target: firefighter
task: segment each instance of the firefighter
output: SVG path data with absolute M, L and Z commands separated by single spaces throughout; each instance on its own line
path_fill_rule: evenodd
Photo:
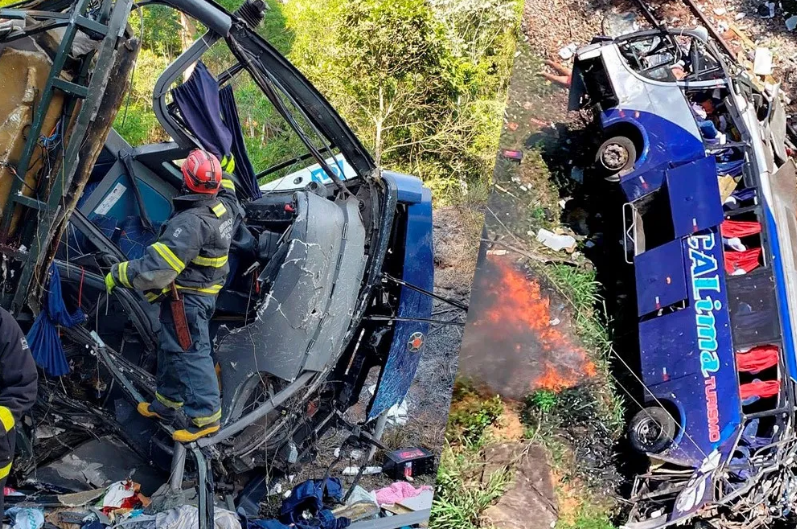
M 225 206 L 231 214 L 233 218 L 233 239 L 234 241 L 240 228 L 244 215 L 244 211 L 237 197 L 235 185 L 232 176 L 235 166 L 234 156 L 230 155 L 225 155 L 221 161 L 222 175 L 221 186 L 219 190 L 218 198 Z
M 0 441 L 0 491 L 5 485 L 11 468 L 15 450 L 15 422 L 34 405 L 37 394 L 37 370 L 25 337 L 18 324 L 8 312 L 0 307 L 0 422 L 2 429 L 2 437 Z M 3 496 L 0 492 L 0 519 L 4 510 Z
M 105 280 L 108 293 L 118 286 L 144 291 L 151 302 L 161 301 L 159 346 L 156 399 L 152 403 L 140 402 L 137 411 L 145 417 L 159 419 L 168 424 L 174 421 L 179 410 L 183 410 L 191 423 L 188 428 L 174 431 L 173 440 L 180 442 L 190 442 L 219 430 L 221 415 L 218 381 L 214 366 L 208 325 L 215 309 L 216 296 L 224 284 L 228 273 L 228 254 L 232 237 L 235 212 L 229 212 L 218 196 L 222 175 L 219 159 L 206 151 L 193 150 L 182 165 L 184 185 L 183 194 L 173 200 L 175 212 L 164 225 L 157 242 L 148 247 L 142 258 L 113 265 Z

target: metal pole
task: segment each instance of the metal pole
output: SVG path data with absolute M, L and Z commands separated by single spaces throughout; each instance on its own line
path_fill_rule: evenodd
M 714 26 L 710 22 L 700 8 L 691 0 L 683 0 L 684 2 L 690 9 L 702 22 L 713 37 L 725 50 L 731 58 L 734 58 L 734 52 L 728 43 Z
M 197 441 L 198 446 L 203 447 L 210 446 L 226 439 L 236 434 L 266 415 L 291 397 L 303 386 L 317 374 L 316 372 L 306 372 L 301 375 L 291 384 L 261 406 L 220 431 L 211 437 L 203 437 Z
M 421 524 L 428 521 L 431 513 L 431 509 L 426 509 L 410 513 L 391 516 L 358 522 L 351 524 L 349 529 L 396 529 L 407 526 L 411 526 L 417 524 Z
M 345 496 L 342 501 L 346 503 L 353 493 L 355 488 L 359 483 L 369 462 L 373 459 L 377 449 L 377 445 L 371 444 L 367 457 L 360 467 L 358 472 L 354 479 Z M 378 417 L 375 425 L 373 438 L 380 443 L 386 427 L 389 410 L 384 410 Z
M 209 529 L 215 525 L 213 507 L 213 498 L 208 496 L 208 472 L 207 461 L 200 449 L 194 445 L 191 449 L 193 455 L 196 461 L 198 476 L 197 484 L 198 490 L 198 509 L 199 529 Z
M 374 431 L 374 438 L 380 442 L 386 428 L 389 410 L 384 410 L 377 419 Z M 367 459 L 367 462 L 370 462 L 374 456 L 378 446 L 371 445 Z
M 182 489 L 182 485 L 184 477 L 185 464 L 187 455 L 186 449 L 182 443 L 175 442 L 174 445 L 171 467 L 170 487 L 173 492 L 180 492 Z

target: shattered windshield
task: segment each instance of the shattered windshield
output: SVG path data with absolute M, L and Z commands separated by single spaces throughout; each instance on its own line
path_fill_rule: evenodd
M 677 35 L 663 32 L 656 34 L 637 37 L 618 42 L 618 48 L 630 68 L 648 79 L 664 82 L 691 81 L 703 81 L 724 78 L 724 73 L 718 60 L 702 41 L 689 35 Z
M 310 122 L 305 113 L 281 85 L 253 58 L 249 66 L 255 70 L 260 82 L 266 84 L 270 93 L 266 94 L 250 71 L 244 68 L 235 58 L 225 42 L 218 42 L 205 54 L 213 66 L 208 69 L 219 81 L 222 91 L 231 91 L 234 97 L 247 149 L 259 181 L 265 183 L 307 168 L 317 163 L 315 155 L 320 155 L 331 163 L 333 157 L 339 164 L 343 161 L 339 149 Z

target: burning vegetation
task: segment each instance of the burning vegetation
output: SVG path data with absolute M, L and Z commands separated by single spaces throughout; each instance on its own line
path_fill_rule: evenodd
M 462 373 L 474 376 L 503 396 L 519 399 L 536 390 L 542 389 L 556 391 L 575 386 L 596 375 L 596 367 L 576 337 L 571 334 L 571 320 L 558 292 L 536 277 L 529 277 L 505 258 L 488 252 L 480 265 L 483 273 L 477 274 L 471 305 L 474 319 L 466 331 L 461 354 Z

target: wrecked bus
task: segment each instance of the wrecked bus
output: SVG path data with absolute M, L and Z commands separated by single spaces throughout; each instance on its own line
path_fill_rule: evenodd
M 778 86 L 762 88 L 742 67 L 719 50 L 703 31 L 657 29 L 611 38 L 598 38 L 577 52 L 570 97 L 571 110 L 589 110 L 602 137 L 595 156 L 595 170 L 613 185 L 618 186 L 626 201 L 622 211 L 626 260 L 634 267 L 640 355 L 639 378 L 645 389 L 645 407 L 632 418 L 628 430 L 629 443 L 651 459 L 648 471 L 635 477 L 628 528 L 657 528 L 680 524 L 696 517 L 710 518 L 715 527 L 734 527 L 742 519 L 751 527 L 763 527 L 795 508 L 794 477 L 789 468 L 795 453 L 794 398 L 797 370 L 793 332 L 797 329 L 797 256 L 793 242 L 797 236 L 797 184 L 790 129 Z
M 170 0 L 160 3 L 191 18 L 208 30 L 159 76 L 152 98 L 155 115 L 171 141 L 132 147 L 111 126 L 123 103 L 140 43 L 128 23 L 132 0 L 31 0 L 0 9 L 0 255 L 2 259 L 2 303 L 27 327 L 35 321 L 54 336 L 45 353 L 33 351 L 43 368 L 38 403 L 19 434 L 21 451 L 14 468 L 20 481 L 33 476 L 57 490 L 81 490 L 82 470 L 67 473 L 63 456 L 87 441 L 122 446 L 141 469 L 152 463 L 171 472 L 171 490 L 180 491 L 186 471 L 198 477 L 200 500 L 208 504 L 204 483 L 215 483 L 216 490 L 239 491 L 256 469 L 286 471 L 314 457 L 315 441 L 331 427 L 347 428 L 363 438 L 379 439 L 387 410 L 403 400 L 415 375 L 431 317 L 433 280 L 432 213 L 430 190 L 417 178 L 380 169 L 339 115 L 309 82 L 255 31 L 268 7 L 261 0 L 248 0 L 234 13 L 206 0 Z M 107 295 L 102 278 L 112 263 L 138 257 L 171 213 L 171 200 L 181 189 L 179 162 L 196 146 L 235 160 L 231 184 L 245 209 L 244 227 L 235 237 L 229 258 L 231 273 L 220 289 L 211 331 L 222 396 L 222 430 L 188 447 L 197 464 L 186 465 L 186 447 L 171 443 L 168 429 L 136 415 L 135 403 L 153 398 L 159 310 L 137 292 L 120 288 Z M 253 166 L 246 149 L 252 146 L 239 118 L 253 98 L 270 103 L 272 136 L 289 135 L 290 156 L 268 167 Z M 343 413 L 358 402 L 369 372 L 377 384 L 361 425 L 349 424 Z M 206 53 L 223 54 L 224 71 L 212 72 L 201 60 Z M 135 465 L 115 455 L 124 479 Z M 104 451 L 97 446 L 79 457 L 95 457 Z M 261 187 L 258 182 L 275 177 L 280 184 Z M 110 474 L 112 465 L 89 466 Z M 210 480 L 206 460 L 214 461 Z

